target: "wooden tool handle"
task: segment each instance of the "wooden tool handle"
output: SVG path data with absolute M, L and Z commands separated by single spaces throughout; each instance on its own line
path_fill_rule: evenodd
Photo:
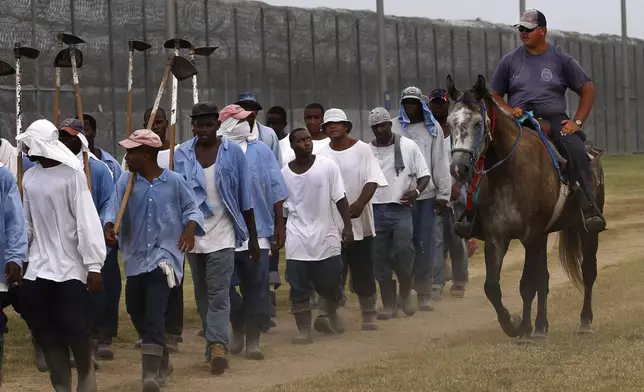
M 21 199 L 22 200 L 24 200 L 23 193 L 22 181 L 23 179 L 23 158 L 22 151 L 19 151 L 17 157 L 17 184 Z
M 163 77 L 151 112 L 145 129 L 151 129 L 159 105 L 169 76 L 171 64 L 169 61 L 165 67 Z M 130 173 L 130 177 L 121 203 L 114 227 L 114 232 L 118 233 L 125 211 L 134 183 L 135 173 Z
M 113 232 L 118 233 L 125 211 L 126 206 L 132 190 L 134 181 L 135 174 L 131 172 L 126 189 L 121 203 L 114 227 Z
M 174 155 L 176 143 L 175 139 L 176 137 L 176 123 L 171 125 L 170 132 L 170 143 L 169 164 L 169 168 L 170 170 L 174 170 Z

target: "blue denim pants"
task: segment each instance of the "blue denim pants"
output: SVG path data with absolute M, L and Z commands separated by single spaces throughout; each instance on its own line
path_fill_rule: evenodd
M 432 199 L 416 200 L 412 207 L 413 233 L 413 240 L 415 251 L 415 255 L 413 268 L 414 288 L 419 298 L 430 297 L 433 278 L 433 270 L 435 246 L 435 199 L 431 198 Z

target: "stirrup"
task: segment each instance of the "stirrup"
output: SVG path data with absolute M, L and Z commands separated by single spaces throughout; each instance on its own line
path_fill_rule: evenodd
M 460 237 L 467 239 L 471 238 L 472 233 L 474 229 L 474 225 L 478 212 L 475 208 L 473 212 L 469 211 L 465 211 L 461 217 L 454 224 L 454 230 L 456 234 Z M 472 215 L 470 221 L 470 215 Z

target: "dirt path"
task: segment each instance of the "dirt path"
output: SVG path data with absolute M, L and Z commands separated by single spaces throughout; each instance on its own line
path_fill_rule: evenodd
M 198 391 L 222 389 L 228 392 L 254 390 L 292 381 L 298 378 L 319 375 L 335 370 L 353 367 L 364 362 L 371 362 L 447 335 L 496 325 L 496 317 L 482 290 L 484 271 L 483 264 L 479 258 L 470 268 L 471 283 L 465 299 L 454 300 L 447 295 L 437 304 L 436 311 L 379 323 L 379 331 L 363 332 L 359 330 L 359 311 L 356 302 L 351 302 L 342 311 L 348 330 L 343 336 L 326 337 L 316 333 L 314 344 L 304 347 L 290 345 L 290 339 L 295 333 L 295 326 L 291 316 L 285 312 L 280 313 L 277 321 L 278 327 L 263 336 L 262 345 L 267 359 L 259 362 L 248 361 L 242 356 L 232 356 L 230 371 L 222 377 L 212 377 L 203 361 L 203 342 L 196 335 L 196 330 L 185 330 L 181 352 L 173 357 L 175 372 L 164 391 Z M 625 216 L 611 222 L 611 230 L 603 234 L 599 252 L 600 270 L 643 251 L 644 245 L 640 231 L 632 229 L 644 225 L 644 217 Z M 140 388 L 140 352 L 125 347 L 117 349 L 118 360 L 104 364 L 98 375 L 100 391 L 134 391 Z M 504 302 L 511 311 L 518 312 L 522 303 L 517 291 L 524 251 L 519 244 L 513 244 L 505 259 L 502 280 L 504 284 Z M 49 390 L 47 377 L 27 369 L 27 374 L 17 379 L 12 375 L 2 387 L 8 391 L 30 391 Z M 569 282 L 560 268 L 555 246 L 556 234 L 549 241 L 550 288 Z M 551 325 L 556 328 L 556 320 L 551 320 Z M 581 302 L 581 293 L 575 301 Z

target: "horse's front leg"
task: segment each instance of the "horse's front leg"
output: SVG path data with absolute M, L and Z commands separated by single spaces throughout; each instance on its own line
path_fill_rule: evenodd
M 521 322 L 521 318 L 517 316 L 511 316 L 509 312 L 502 302 L 502 294 L 500 284 L 500 274 L 504 257 L 507 251 L 510 241 L 508 238 L 496 237 L 491 238 L 485 238 L 485 248 L 484 248 L 486 268 L 486 279 L 484 289 L 487 297 L 490 301 L 496 311 L 498 320 L 504 332 L 510 337 L 517 337 L 519 333 L 519 329 Z

